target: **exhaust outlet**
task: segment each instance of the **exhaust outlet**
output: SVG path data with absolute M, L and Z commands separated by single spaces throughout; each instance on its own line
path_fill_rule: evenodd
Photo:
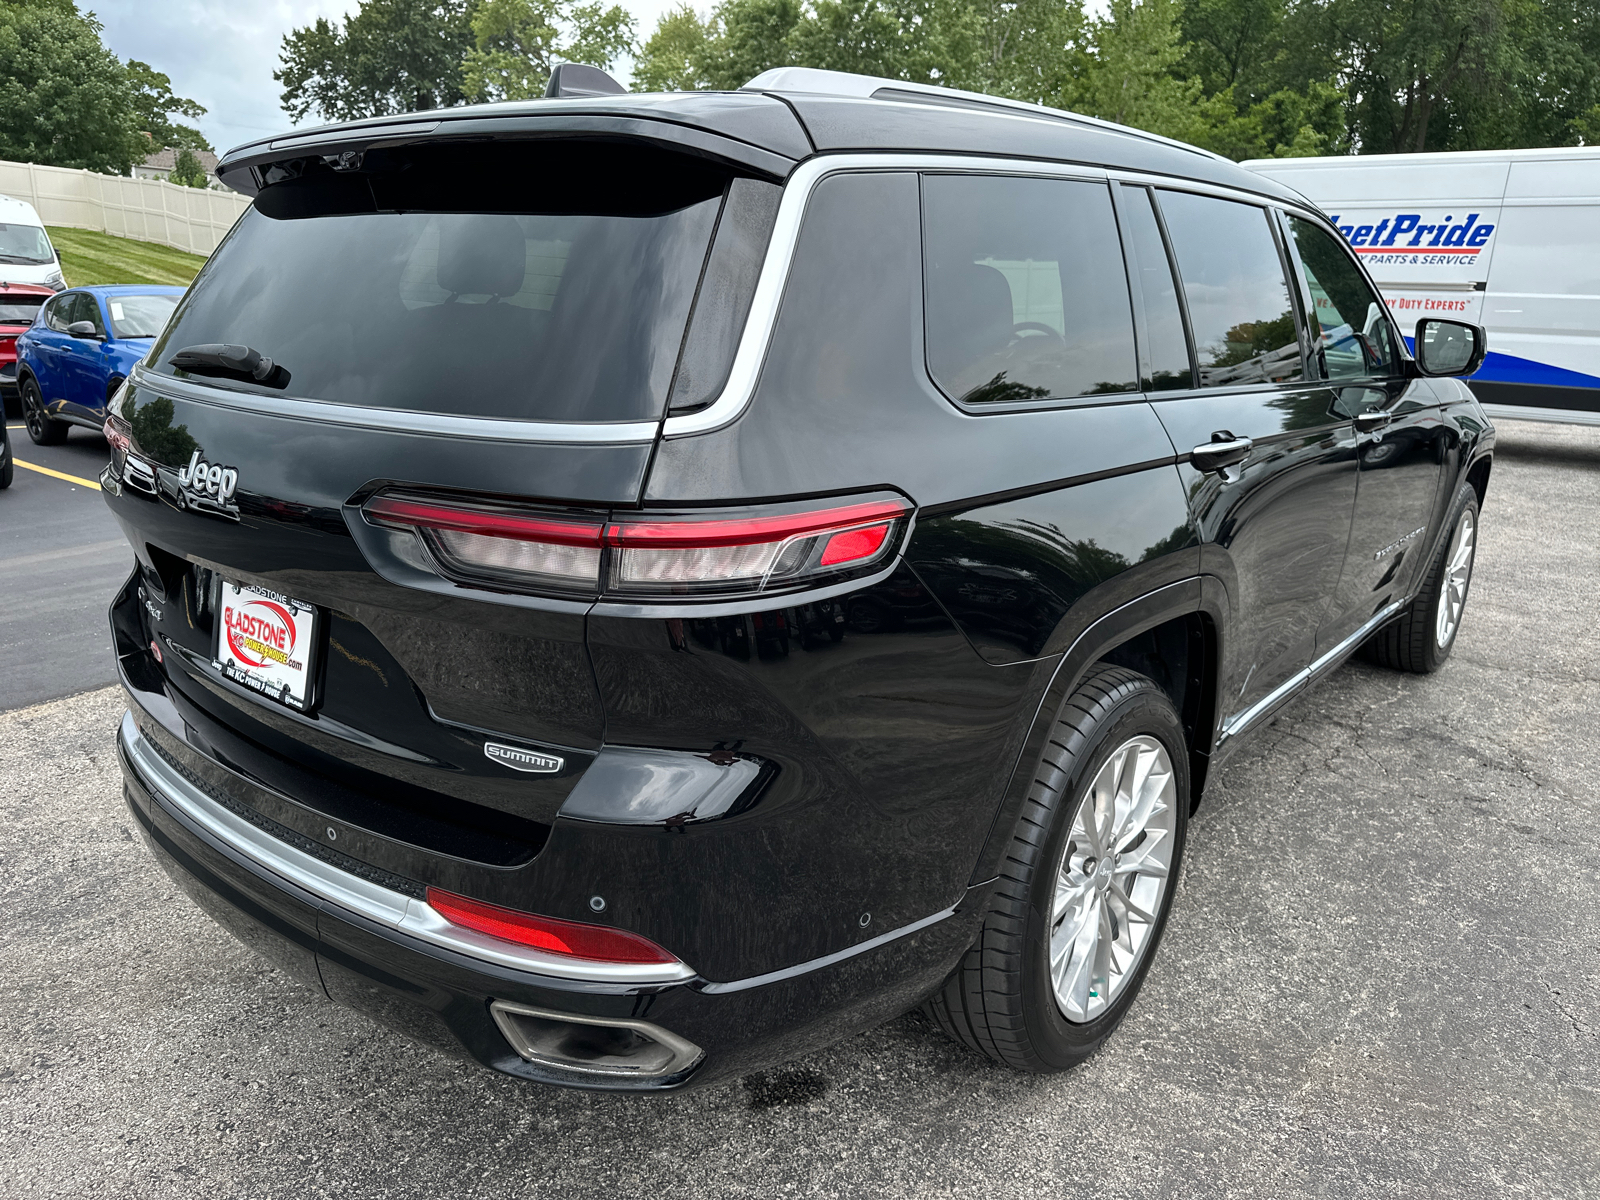
M 700 1061 L 704 1052 L 693 1043 L 654 1024 L 640 1020 L 581 1016 L 496 1000 L 489 1005 L 494 1019 L 512 1049 L 524 1060 L 566 1072 L 614 1080 L 654 1081 L 684 1072 Z

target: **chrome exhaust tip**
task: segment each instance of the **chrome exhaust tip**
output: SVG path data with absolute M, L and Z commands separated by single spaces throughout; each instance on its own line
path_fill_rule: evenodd
M 704 1052 L 693 1043 L 654 1024 L 640 1020 L 583 1016 L 495 1000 L 490 1005 L 492 1016 L 512 1049 L 525 1061 L 565 1072 L 607 1079 L 615 1082 L 660 1080 L 684 1072 L 699 1062 Z

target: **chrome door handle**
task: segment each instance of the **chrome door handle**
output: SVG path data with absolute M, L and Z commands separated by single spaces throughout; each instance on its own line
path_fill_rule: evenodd
M 1381 410 L 1367 410 L 1353 417 L 1355 429 L 1363 434 L 1384 428 L 1394 420 L 1393 413 Z
M 1253 447 L 1253 440 L 1247 437 L 1236 437 L 1226 431 L 1213 434 L 1212 442 L 1195 447 L 1190 453 L 1191 461 L 1200 472 L 1218 471 L 1244 460 Z

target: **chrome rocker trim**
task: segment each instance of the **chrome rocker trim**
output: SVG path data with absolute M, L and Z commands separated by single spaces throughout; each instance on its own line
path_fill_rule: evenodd
M 688 965 L 593 963 L 546 954 L 530 948 L 520 948 L 451 924 L 423 901 L 358 878 L 272 837 L 201 792 L 150 749 L 130 710 L 124 714 L 119 733 L 122 749 L 152 796 L 214 844 L 328 904 L 427 943 L 484 962 L 552 978 L 593 983 L 633 985 L 683 983 L 697 976 Z
M 1224 721 L 1216 742 L 1218 748 L 1256 724 L 1317 678 L 1334 668 L 1358 647 L 1364 639 L 1399 613 L 1410 601 L 1395 601 L 1386 606 L 1338 644 L 1280 685 L 1260 700 Z

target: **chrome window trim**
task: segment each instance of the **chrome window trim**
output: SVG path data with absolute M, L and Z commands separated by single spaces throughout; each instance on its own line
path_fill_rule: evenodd
M 166 808 L 172 809 L 214 843 L 327 904 L 435 946 L 495 965 L 556 979 L 607 984 L 636 985 L 681 983 L 696 978 L 688 964 L 609 964 L 570 959 L 512 945 L 449 923 L 425 902 L 350 874 L 271 836 L 204 794 L 150 749 L 131 712 L 125 711 L 119 732 L 122 748 L 143 782 Z
M 921 153 L 846 152 L 820 155 L 804 161 L 787 180 L 751 307 L 725 387 L 710 405 L 693 413 L 667 417 L 662 431 L 667 439 L 708 433 L 724 427 L 740 417 L 753 398 L 775 325 L 804 217 L 812 193 L 823 180 L 837 174 L 897 170 L 1058 177 L 1104 182 L 1108 176 L 1106 169 L 1092 165 L 965 155 Z
M 660 425 L 656 420 L 616 423 L 543 422 L 477 417 L 360 406 L 289 396 L 274 396 L 200 384 L 154 372 L 138 364 L 129 375 L 134 387 L 144 387 L 173 398 L 270 416 L 401 433 L 478 440 L 538 444 L 651 444 Z
M 1245 203 L 1268 209 L 1285 206 L 1308 207 L 1308 201 L 1283 199 L 1232 187 L 1178 176 L 1161 175 L 1113 168 L 1107 172 L 1112 181 L 1173 191 L 1182 191 Z

